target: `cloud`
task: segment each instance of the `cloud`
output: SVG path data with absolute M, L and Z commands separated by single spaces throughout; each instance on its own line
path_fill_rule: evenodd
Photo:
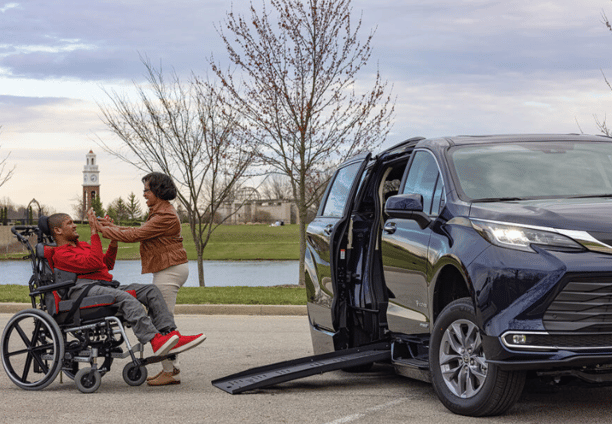
M 11 140 L 17 134 L 54 133 L 85 133 L 94 129 L 104 129 L 99 117 L 97 106 L 93 103 L 77 99 L 45 97 L 38 98 L 34 97 L 24 97 L 5 95 L 0 95 L 0 117 L 2 115 L 3 139 L 7 139 L 6 147 L 16 144 Z
M 453 83 L 467 76 L 482 75 L 494 75 L 511 71 L 527 74 L 547 72 L 551 75 L 561 71 L 572 70 L 577 73 L 609 65 L 603 58 L 611 51 L 612 40 L 601 22 L 601 2 L 590 0 L 584 2 L 564 1 L 551 2 L 543 1 L 488 1 L 452 1 L 404 2 L 400 8 L 396 1 L 383 2 L 382 7 L 372 8 L 372 13 L 364 14 L 364 27 L 379 26 L 374 39 L 374 58 L 380 58 L 381 70 L 393 73 L 392 78 L 399 78 L 399 72 L 403 72 L 406 77 L 428 77 L 432 79 L 445 78 Z M 363 7 L 371 2 L 360 1 Z
M 164 59 L 181 72 L 188 72 L 193 68 L 201 68 L 212 47 L 221 46 L 212 24 L 214 16 L 223 17 L 219 14 L 228 4 L 220 0 L 209 0 L 202 2 L 175 0 L 170 4 L 166 1 L 121 1 L 83 2 L 79 0 L 28 0 L 0 15 L 0 22 L 5 40 L 11 40 L 10 46 L 0 45 L 0 65 L 9 76 L 35 78 L 68 77 L 86 80 L 140 78 L 143 72 L 138 56 L 138 52 L 149 55 L 153 60 Z
M 392 84 L 397 97 L 396 122 L 386 146 L 416 135 L 432 137 L 446 135 L 527 132 L 598 132 L 592 115 L 604 116 L 612 107 L 612 94 L 601 76 L 602 69 L 612 79 L 609 58 L 612 52 L 612 35 L 601 22 L 602 10 L 612 16 L 612 2 L 599 0 L 353 0 L 353 25 L 362 16 L 361 40 L 375 28 L 372 59 L 359 77 L 358 86 L 366 88 L 377 69 Z M 100 121 L 96 102 L 107 100 L 102 88 L 123 93 L 132 89 L 132 81 L 142 83 L 145 70 L 138 55 L 146 55 L 152 63 L 181 74 L 205 74 L 207 59 L 213 51 L 216 59 L 227 63 L 226 53 L 213 25 L 220 25 L 231 6 L 235 13 L 248 17 L 250 0 L 209 0 L 205 1 L 181 0 L 110 0 L 87 2 L 80 0 L 30 0 L 0 4 L 0 26 L 4 30 L 0 47 L 0 145 L 18 162 L 17 175 L 0 191 L 18 203 L 28 202 L 34 194 L 41 203 L 55 204 L 53 199 L 69 199 L 79 192 L 84 155 L 91 148 L 98 152 L 93 140 L 98 135 L 111 144 L 114 140 Z M 136 171 L 99 151 L 99 163 L 104 167 L 102 196 L 105 203 L 142 188 Z M 67 179 L 66 187 L 52 186 L 54 174 Z M 38 199 L 39 193 L 54 194 L 48 199 Z M 253 0 L 254 7 L 261 11 L 261 0 Z M 61 148 L 59 157 L 49 152 Z M 57 209 L 66 209 L 68 205 L 63 201 Z
M 0 13 L 4 13 L 9 10 L 14 8 L 18 8 L 20 4 L 16 3 L 7 3 L 5 4 L 0 9 Z

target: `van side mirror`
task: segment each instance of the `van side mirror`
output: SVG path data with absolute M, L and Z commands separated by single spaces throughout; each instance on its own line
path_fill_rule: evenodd
M 423 229 L 428 226 L 431 221 L 428 215 L 423 212 L 423 198 L 421 194 L 400 194 L 388 198 L 385 204 L 384 211 L 390 218 L 405 219 L 413 220 L 417 222 L 421 229 Z

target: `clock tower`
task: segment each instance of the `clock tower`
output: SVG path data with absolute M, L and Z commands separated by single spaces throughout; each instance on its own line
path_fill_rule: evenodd
M 83 204 L 84 208 L 83 212 L 84 216 L 86 212 L 92 205 L 93 199 L 98 198 L 99 200 L 100 192 L 99 173 L 98 166 L 96 163 L 96 156 L 91 149 L 86 156 L 86 164 L 83 170 Z

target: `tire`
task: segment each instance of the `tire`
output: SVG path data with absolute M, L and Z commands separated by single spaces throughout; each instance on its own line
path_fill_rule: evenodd
M 469 298 L 462 298 L 451 303 L 444 308 L 435 323 L 430 343 L 429 360 L 433 387 L 441 402 L 451 411 L 457 414 L 477 417 L 503 414 L 514 405 L 521 395 L 526 379 L 526 371 L 504 371 L 492 364 L 487 364 L 472 302 Z
M 148 372 L 145 366 L 141 366 L 131 362 L 127 363 L 123 370 L 123 378 L 126 383 L 131 386 L 140 386 L 147 380 Z
M 10 319 L 3 332 L 2 339 L 2 350 L 1 354 L 3 366 L 10 380 L 24 390 L 40 390 L 52 383 L 60 372 L 64 355 L 64 339 L 60 328 L 50 315 L 38 309 L 28 309 L 19 312 Z
M 78 389 L 83 393 L 92 393 L 96 391 L 100 387 L 101 383 L 101 374 L 96 370 L 92 371 L 91 367 L 87 367 L 79 370 L 76 374 L 74 380 Z

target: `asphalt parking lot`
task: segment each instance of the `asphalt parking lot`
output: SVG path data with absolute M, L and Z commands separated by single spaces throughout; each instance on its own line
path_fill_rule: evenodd
M 246 394 L 230 395 L 212 386 L 211 380 L 254 367 L 305 356 L 312 354 L 307 318 L 303 316 L 227 315 L 177 315 L 177 322 L 181 331 L 186 334 L 204 331 L 209 336 L 202 346 L 181 355 L 182 384 L 163 387 L 130 387 L 122 379 L 122 370 L 127 360 L 116 360 L 111 371 L 103 377 L 101 388 L 94 394 L 81 394 L 72 381 L 66 378 L 61 383 L 59 378 L 46 389 L 30 392 L 17 387 L 0 370 L 0 423 L 27 423 L 52 421 L 59 423 L 115 423 L 136 422 L 159 423 L 309 423 L 325 424 L 358 423 L 474 423 L 474 418 L 457 416 L 447 411 L 437 399 L 430 385 L 395 375 L 389 365 L 376 365 L 371 372 L 358 375 L 337 371 L 281 384 L 273 388 L 257 390 Z M 513 409 L 505 416 L 482 419 L 488 423 L 609 423 L 612 415 L 612 388 L 563 388 L 553 392 L 530 387 Z M 4 328 L 12 313 L 1 313 L 0 328 Z M 157 364 L 150 367 L 151 376 L 158 371 Z

